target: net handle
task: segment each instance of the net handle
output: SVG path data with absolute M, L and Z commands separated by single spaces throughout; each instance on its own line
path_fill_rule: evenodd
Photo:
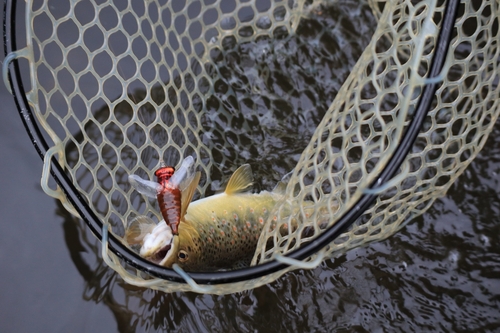
M 369 188 L 377 188 L 391 179 L 400 167 L 416 138 L 427 114 L 437 88 L 437 82 L 431 80 L 423 89 L 422 95 L 417 104 L 415 114 L 394 154 L 378 178 L 371 184 Z M 322 249 L 339 236 L 360 217 L 363 212 L 370 207 L 378 195 L 365 193 L 358 199 L 357 203 L 334 224 L 311 242 L 285 256 L 295 260 L 303 260 Z M 39 129 L 26 97 L 18 63 L 15 58 L 9 67 L 8 78 L 15 102 L 26 130 L 32 142 L 42 159 L 46 154 L 49 147 Z M 192 280 L 199 284 L 219 284 L 239 282 L 256 278 L 284 269 L 289 266 L 278 261 L 274 260 L 259 265 L 231 271 L 203 273 L 188 273 Z M 94 213 L 73 185 L 56 159 L 52 157 L 50 171 L 57 184 L 61 187 L 68 199 L 97 238 L 102 241 L 103 224 Z M 185 279 L 173 270 L 152 263 L 132 252 L 111 234 L 108 239 L 110 250 L 128 264 L 153 276 L 172 281 L 186 283 Z M 432 79 L 439 75 L 447 55 L 452 33 L 458 10 L 458 0 L 448 0 L 443 15 L 443 22 L 439 32 L 434 55 L 431 62 L 431 68 L 428 77 Z M 4 34 L 5 56 L 17 50 L 15 32 L 17 0 L 4 2 Z

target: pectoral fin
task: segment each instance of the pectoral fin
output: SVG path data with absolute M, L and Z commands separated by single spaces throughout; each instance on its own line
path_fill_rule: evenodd
M 233 174 L 230 179 L 226 188 L 225 193 L 228 195 L 234 194 L 248 190 L 248 188 L 252 186 L 253 182 L 253 176 L 251 168 L 249 164 L 244 164 L 237 169 Z
M 154 228 L 156 224 L 152 219 L 146 216 L 138 216 L 130 221 L 128 225 L 127 229 L 125 233 L 125 239 L 129 246 L 130 245 L 141 244 L 145 236 L 150 233 Z

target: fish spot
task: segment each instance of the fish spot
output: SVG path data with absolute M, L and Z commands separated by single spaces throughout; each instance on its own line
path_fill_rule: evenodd
M 264 214 L 268 211 L 267 210 L 266 208 L 262 208 L 264 209 L 262 210 Z
M 232 228 L 235 233 L 237 231 L 237 227 L 236 226 L 232 226 L 234 227 Z
M 273 219 L 275 221 L 277 221 L 277 216 L 274 216 Z
M 225 212 L 223 213 L 227 215 L 227 210 L 222 211 Z
M 237 214 L 233 214 L 233 217 L 235 221 L 238 221 L 238 215 Z
M 226 220 L 224 219 L 222 219 L 222 224 L 225 225 L 226 224 Z
M 225 234 L 225 232 L 221 230 L 220 233 L 223 237 Z
M 262 224 L 264 223 L 264 219 L 261 217 L 259 217 L 259 223 Z
M 248 221 L 245 222 L 247 227 L 250 228 L 251 227 L 251 223 Z

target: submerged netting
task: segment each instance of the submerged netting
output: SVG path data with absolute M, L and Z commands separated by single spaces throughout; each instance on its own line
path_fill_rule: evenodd
M 46 192 L 60 199 L 71 212 L 99 222 L 88 224 L 102 238 L 99 221 L 108 227 L 113 252 L 103 247 L 103 257 L 127 282 L 169 292 L 183 290 L 223 294 L 251 288 L 273 281 L 288 270 L 315 267 L 324 259 L 336 256 L 351 248 L 389 237 L 444 193 L 481 149 L 499 113 L 499 3 L 494 1 L 462 2 L 459 6 L 451 41 L 444 50 L 446 62 L 438 79 L 427 79 L 434 62 L 442 25 L 448 13 L 446 1 L 370 1 L 368 5 L 348 2 L 260 1 L 252 2 L 220 1 L 119 1 L 98 3 L 87 1 L 28 1 L 26 5 L 27 46 L 11 54 L 6 63 L 16 57 L 28 59 L 30 74 L 29 90 L 24 95 L 47 139 L 54 143 L 46 153 L 42 185 Z M 172 271 L 149 264 L 124 245 L 123 238 L 127 222 L 141 214 L 162 220 L 156 202 L 136 193 L 126 181 L 129 173 L 152 179 L 161 159 L 175 166 L 186 156 L 193 156 L 202 175 L 195 198 L 212 195 L 238 166 L 250 162 L 255 172 L 255 190 L 270 190 L 285 174 L 286 190 L 264 226 L 251 264 L 260 267 L 277 260 L 287 265 L 263 275 L 248 270 L 177 277 Z M 387 183 L 376 183 L 382 172 L 389 167 L 416 114 L 426 86 L 438 83 L 438 89 L 414 143 L 395 177 Z M 304 258 L 290 259 L 286 255 L 310 245 L 348 213 L 359 210 L 359 201 L 367 194 L 378 197 L 347 231 Z M 56 156 L 68 183 L 73 185 L 81 204 L 76 210 L 61 190 L 48 185 L 52 156 Z

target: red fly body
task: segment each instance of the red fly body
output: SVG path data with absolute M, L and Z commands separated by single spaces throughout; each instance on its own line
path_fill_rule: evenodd
M 178 234 L 178 227 L 180 222 L 181 212 L 181 199 L 184 183 L 192 179 L 192 169 L 194 164 L 194 160 L 190 155 L 183 160 L 178 170 L 175 170 L 174 167 L 167 166 L 162 162 L 160 167 L 155 173 L 157 180 L 156 182 L 143 179 L 137 175 L 129 175 L 129 183 L 140 193 L 148 197 L 157 199 L 162 216 L 174 235 Z
M 178 186 L 171 185 L 169 181 L 176 170 L 170 166 L 161 166 L 155 173 L 157 180 L 161 187 L 157 194 L 157 198 L 162 215 L 165 221 L 171 228 L 174 235 L 178 234 L 178 226 L 180 222 L 181 206 L 181 192 Z

